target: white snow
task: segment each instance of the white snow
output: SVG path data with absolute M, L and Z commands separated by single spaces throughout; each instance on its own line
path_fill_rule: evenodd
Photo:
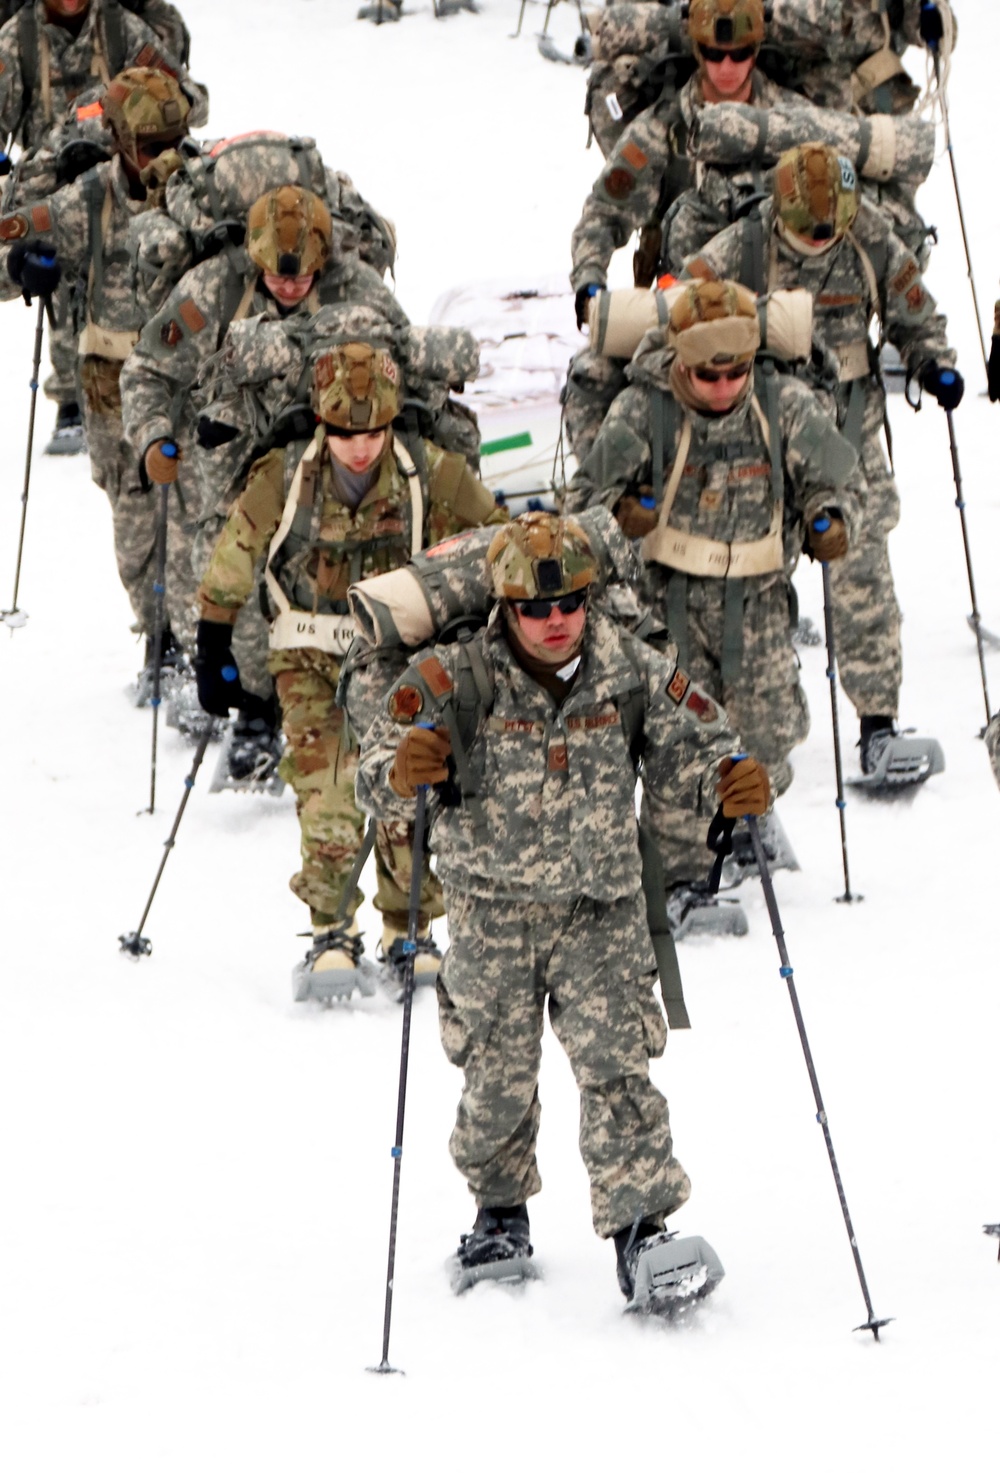
M 694 1470 L 967 1469 L 994 1460 L 1000 1266 L 980 1225 L 1000 1218 L 996 1065 L 995 789 L 977 733 L 984 719 L 943 415 L 932 403 L 918 416 L 892 401 L 903 517 L 892 551 L 907 624 L 903 719 L 943 740 L 949 769 L 908 802 L 848 806 L 852 875 L 865 903 L 843 908 L 823 652 L 802 653 L 814 727 L 781 810 L 803 871 L 776 879 L 788 943 L 876 1313 L 896 1317 L 879 1344 L 850 1332 L 865 1314 L 760 889 L 744 886 L 752 933 L 746 940 L 685 946 L 681 955 L 694 1030 L 674 1036 L 653 1074 L 670 1098 L 678 1153 L 695 1185 L 676 1226 L 710 1238 L 729 1276 L 687 1329 L 623 1318 L 610 1247 L 592 1236 L 570 1068 L 550 1036 L 543 1069 L 542 1192 L 530 1209 L 543 1282 L 452 1297 L 442 1265 L 473 1210 L 446 1148 L 460 1081 L 440 1052 L 432 996 L 416 1000 L 391 1356 L 406 1378 L 367 1376 L 380 1351 L 401 1012 L 381 999 L 326 1011 L 292 1005 L 288 981 L 307 916 L 285 885 L 298 853 L 291 801 L 207 794 L 207 770 L 196 788 L 147 926 L 154 955 L 134 965 L 118 953 L 117 935 L 137 925 L 192 755 L 174 732 L 163 735 L 156 815 L 146 817 L 149 722 L 122 694 L 140 659 L 114 568 L 108 507 L 79 461 L 35 460 L 21 601 L 31 621 L 0 641 L 3 690 L 0 1047 L 0 1459 L 11 1473 L 261 1470 L 671 1467 Z M 584 151 L 583 74 L 537 56 L 538 4 L 513 42 L 519 0 L 482 0 L 482 11 L 436 23 L 425 0 L 398 27 L 357 24 L 352 0 L 201 0 L 190 6 L 196 74 L 212 84 L 214 134 L 269 126 L 308 133 L 399 226 L 399 295 L 416 322 L 444 292 L 473 281 L 566 270 L 569 236 L 600 159 Z M 971 392 L 957 415 L 983 616 L 1000 626 L 993 552 L 1000 529 L 994 453 L 999 411 L 986 402 L 947 163 L 940 161 L 922 199 L 942 233 L 930 281 L 949 316 Z M 951 96 L 983 310 L 993 299 L 997 213 L 989 102 L 995 91 L 996 25 L 991 5 L 965 3 Z M 14 304 L 4 310 L 0 602 L 8 603 L 18 523 L 33 314 Z M 805 611 L 820 618 L 819 573 L 806 567 L 799 578 Z M 569 45 L 576 7 L 555 11 L 552 33 Z M 841 701 L 847 749 L 857 740 L 853 711 Z

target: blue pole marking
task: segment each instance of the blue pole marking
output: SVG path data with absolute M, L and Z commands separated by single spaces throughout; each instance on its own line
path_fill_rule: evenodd
M 232 683 L 238 679 L 238 670 L 236 666 L 232 665 L 226 665 L 221 669 L 222 678 L 226 681 Z

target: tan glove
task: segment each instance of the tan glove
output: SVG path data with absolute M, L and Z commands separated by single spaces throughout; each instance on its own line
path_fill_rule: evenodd
M 412 727 L 404 735 L 397 748 L 396 756 L 388 777 L 389 784 L 398 795 L 405 798 L 415 798 L 417 787 L 446 781 L 449 775 L 447 761 L 452 749 L 450 737 L 446 731 Z
M 842 519 L 836 516 L 828 515 L 829 526 L 824 532 L 817 532 L 814 526 L 810 525 L 807 534 L 809 550 L 818 561 L 829 562 L 845 557 L 849 545 L 846 525 Z
M 746 815 L 763 816 L 768 810 L 770 802 L 770 781 L 765 767 L 750 756 L 736 762 L 731 758 L 724 759 L 719 768 L 720 779 L 716 791 L 722 804 L 724 817 L 739 818 Z
M 615 508 L 615 516 L 625 536 L 630 539 L 643 538 L 656 528 L 659 514 L 657 509 L 643 507 L 639 498 L 631 495 L 621 497 Z
M 159 440 L 152 443 L 146 451 L 144 460 L 146 472 L 151 483 L 155 485 L 172 484 L 177 481 L 180 456 L 179 448 L 174 458 L 164 455 L 160 447 L 174 442 L 166 440 Z

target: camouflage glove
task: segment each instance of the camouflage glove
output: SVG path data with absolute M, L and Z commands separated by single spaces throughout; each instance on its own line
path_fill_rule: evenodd
M 61 267 L 54 248 L 45 246 L 38 242 L 31 243 L 22 240 L 17 242 L 11 247 L 7 260 L 7 268 L 9 277 L 22 291 L 26 300 L 30 301 L 34 297 L 51 297 L 61 281 Z
M 199 703 L 208 714 L 223 718 L 228 717 L 231 706 L 241 707 L 245 699 L 231 645 L 233 630 L 231 625 L 203 619 L 198 621 L 196 641 L 197 651 L 194 662 Z
M 447 763 L 452 749 L 448 732 L 412 726 L 406 733 L 398 745 L 395 759 L 388 778 L 390 785 L 399 796 L 410 799 L 416 796 L 417 787 L 445 782 L 449 776 Z
M 995 333 L 992 338 L 988 367 L 988 392 L 990 401 L 996 403 L 1000 398 L 1000 333 Z
M 811 556 L 822 562 L 830 562 L 844 557 L 848 551 L 849 543 L 846 526 L 843 519 L 831 511 L 815 519 L 808 529 L 807 534 L 808 549 Z
M 937 400 L 941 407 L 947 411 L 952 411 L 958 407 L 964 395 L 964 378 L 955 368 L 940 368 L 936 363 L 928 363 L 920 371 L 919 380 L 922 387 Z
M 615 508 L 614 514 L 625 536 L 630 539 L 643 538 L 655 529 L 658 523 L 658 512 L 651 496 L 638 497 L 630 495 L 621 497 Z
M 153 442 L 146 451 L 144 459 L 145 470 L 150 482 L 157 485 L 172 484 L 176 482 L 178 475 L 178 463 L 181 457 L 178 447 L 170 440 L 159 440 Z
M 724 816 L 728 818 L 739 818 L 747 815 L 762 816 L 768 811 L 770 800 L 770 783 L 766 769 L 752 757 L 745 757 L 737 762 L 730 758 L 725 758 L 719 766 L 720 780 L 715 790 L 721 802 Z
M 592 282 L 579 288 L 575 296 L 575 304 L 576 322 L 578 329 L 582 330 L 587 323 L 590 300 L 599 293 L 602 288 Z

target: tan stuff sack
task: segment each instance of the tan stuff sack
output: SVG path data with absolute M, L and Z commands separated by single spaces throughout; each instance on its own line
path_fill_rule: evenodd
M 630 360 L 647 332 L 665 324 L 672 304 L 683 291 L 686 283 L 664 291 L 629 288 L 598 293 L 590 303 L 588 320 L 592 348 L 603 356 Z M 808 361 L 812 350 L 813 320 L 813 298 L 807 289 L 778 290 L 758 300 L 762 347 L 789 362 Z

